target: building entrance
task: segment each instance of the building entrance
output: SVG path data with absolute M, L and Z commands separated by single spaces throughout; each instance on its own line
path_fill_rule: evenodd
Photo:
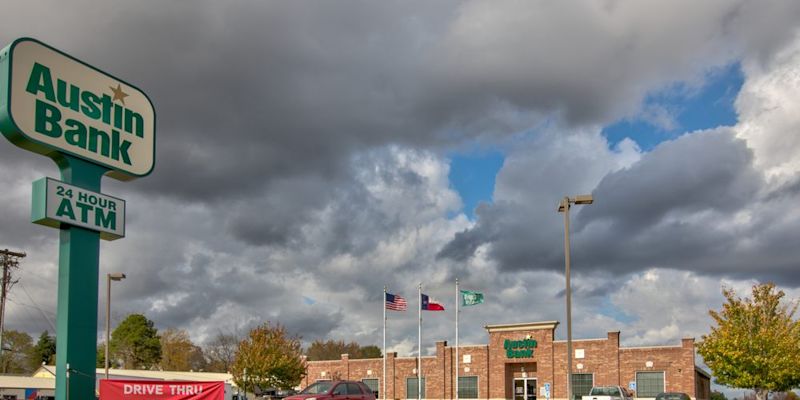
M 537 378 L 515 378 L 513 388 L 514 386 L 514 400 L 537 400 Z

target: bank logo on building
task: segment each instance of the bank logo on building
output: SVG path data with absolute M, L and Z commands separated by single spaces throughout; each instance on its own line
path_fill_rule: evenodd
M 507 358 L 528 358 L 533 357 L 534 349 L 538 346 L 538 342 L 534 339 L 527 338 L 522 340 L 512 340 L 506 339 L 503 344 Z
M 15 41 L 0 53 L 0 85 L 3 89 L 0 98 L 0 129 L 17 145 L 49 156 L 58 150 L 110 168 L 109 176 L 119 179 L 126 180 L 148 175 L 154 166 L 155 124 L 155 113 L 151 102 L 142 91 L 112 76 L 95 69 L 34 39 L 23 38 Z

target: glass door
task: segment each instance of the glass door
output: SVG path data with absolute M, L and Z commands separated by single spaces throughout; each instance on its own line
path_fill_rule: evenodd
M 537 398 L 537 380 L 535 379 L 526 379 L 526 400 L 536 400 Z
M 515 378 L 513 384 L 514 400 L 537 400 L 537 380 L 534 378 Z
M 525 393 L 525 379 L 514 379 L 514 400 L 526 400 Z

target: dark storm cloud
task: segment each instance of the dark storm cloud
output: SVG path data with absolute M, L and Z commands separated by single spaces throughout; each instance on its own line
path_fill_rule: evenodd
M 281 316 L 281 323 L 291 332 L 298 332 L 307 343 L 316 340 L 326 340 L 331 331 L 340 326 L 343 315 L 340 313 L 329 313 L 317 311 L 311 309 L 300 312 L 289 313 Z
M 753 155 L 742 140 L 734 139 L 726 129 L 713 132 L 695 133 L 671 143 L 664 144 L 629 169 L 609 175 L 601 181 L 594 193 L 598 201 L 576 217 L 576 225 L 584 231 L 576 238 L 575 259 L 585 268 L 624 272 L 637 269 L 644 265 L 693 270 L 700 273 L 736 277 L 756 276 L 760 279 L 799 283 L 794 271 L 800 251 L 787 244 L 797 239 L 796 229 L 788 228 L 798 222 L 794 216 L 780 218 L 780 210 L 788 199 L 770 201 L 770 190 L 767 182 L 753 166 Z
M 763 182 L 759 173 L 753 169 L 753 154 L 746 146 L 746 142 L 734 138 L 730 130 L 723 129 L 713 132 L 703 132 L 690 134 L 678 140 L 662 144 L 631 168 L 607 175 L 593 192 L 600 200 L 580 214 L 576 221 L 579 227 L 595 221 L 610 221 L 611 235 L 637 236 L 642 230 L 655 226 L 670 213 L 687 215 L 704 210 L 726 214 L 734 212 L 753 200 Z
M 137 84 L 149 94 L 158 109 L 159 133 L 156 173 L 136 185 L 143 191 L 197 201 L 254 195 L 270 187 L 277 177 L 341 179 L 347 168 L 347 159 L 359 151 L 395 142 L 414 146 L 456 144 L 474 136 L 505 134 L 530 126 L 551 113 L 562 114 L 571 125 L 604 122 L 631 111 L 648 89 L 703 73 L 689 61 L 703 54 L 711 64 L 725 63 L 752 44 L 748 43 L 718 44 L 719 32 L 738 29 L 768 16 L 775 18 L 759 43 L 781 43 L 788 36 L 780 21 L 797 16 L 797 7 L 778 5 L 756 8 L 735 4 L 694 6 L 691 16 L 671 10 L 652 20 L 641 16 L 635 3 L 604 7 L 599 5 L 510 3 L 500 8 L 490 2 L 415 4 L 403 2 L 342 2 L 330 3 L 284 2 L 101 3 L 87 2 L 80 7 L 60 5 L 21 7 L 20 15 L 39 21 L 36 28 L 7 25 L 1 37 L 7 41 L 25 31 Z M 91 8 L 98 18 L 87 18 L 78 10 Z M 565 34 L 563 27 L 570 26 L 564 41 L 550 39 Z M 614 22 L 628 29 L 613 29 Z
M 627 274 L 652 266 L 689 270 L 704 274 L 742 278 L 755 275 L 761 279 L 800 283 L 794 273 L 800 253 L 792 244 L 800 237 L 794 227 L 797 217 L 780 217 L 781 209 L 798 198 L 791 183 L 772 191 L 762 174 L 754 168 L 752 151 L 727 128 L 691 133 L 671 142 L 663 143 L 629 167 L 606 175 L 592 191 L 595 201 L 594 205 L 575 208 L 571 230 L 572 240 L 573 271 L 589 274 Z M 469 230 L 458 233 L 438 255 L 461 261 L 469 259 L 480 244 L 491 243 L 491 255 L 504 270 L 539 269 L 559 270 L 563 268 L 563 245 L 560 239 L 563 226 L 558 218 L 552 218 L 544 212 L 511 202 L 498 202 L 479 212 L 479 223 Z M 513 216 L 531 213 L 520 219 Z
M 128 238 L 103 245 L 101 272 L 125 271 L 129 278 L 114 287 L 115 315 L 144 311 L 160 327 L 185 327 L 197 339 L 231 327 L 242 330 L 266 320 L 282 323 L 305 338 L 375 340 L 380 321 L 380 289 L 385 285 L 413 300 L 416 282 L 425 280 L 426 292 L 452 303 L 452 278 L 487 293 L 487 304 L 465 313 L 465 336 L 474 343 L 485 342 L 482 324 L 562 319 L 559 276 L 563 264 L 562 221 L 554 206 L 561 195 L 595 191 L 598 204 L 574 209 L 574 267 L 579 275 L 591 273 L 601 284 L 656 263 L 744 277 L 757 264 L 776 277 L 796 269 L 797 218 L 776 211 L 755 215 L 745 229 L 714 222 L 731 221 L 760 204 L 777 210 L 791 206 L 796 197 L 790 185 L 778 196 L 759 197 L 762 184 L 742 143 L 721 132 L 694 134 L 664 145 L 624 171 L 595 127 L 637 113 L 644 95 L 676 82 L 700 80 L 708 70 L 748 56 L 768 57 L 794 35 L 800 3 L 690 2 L 668 6 L 642 2 L 565 3 L 496 2 L 167 2 L 78 2 L 13 3 L 14 16 L 0 23 L 0 42 L 29 34 L 136 85 L 151 96 L 158 114 L 157 162 L 153 175 L 131 183 L 104 182 L 104 188 L 129 200 Z M 458 213 L 460 205 L 448 185 L 442 154 L 478 142 L 506 147 L 509 154 L 497 181 L 494 203 L 479 206 L 475 226 Z M 29 224 L 27 204 L 0 216 L 0 241 L 56 257 L 55 231 Z M 53 162 L 6 144 L 0 146 L 0 169 L 14 175 L 31 167 L 55 177 Z M 393 343 L 416 341 L 416 315 L 393 315 Z M 448 319 L 433 315 L 425 321 L 428 338 L 450 339 Z M 575 278 L 576 296 L 601 303 L 594 280 L 583 285 Z M 539 142 L 536 136 L 541 126 L 560 131 Z M 8 321 L 41 330 L 18 314 Z M 45 297 L 55 289 L 43 284 L 33 295 Z M 0 181 L 29 191 L 27 181 Z M 43 258 L 30 264 L 55 272 Z M 714 203 L 715 196 L 731 196 L 729 203 Z
M 171 4 L 158 12 L 135 5 L 120 5 L 124 17 L 116 20 L 102 41 L 95 41 L 89 54 L 121 53 L 118 59 L 109 60 L 111 69 L 137 77 L 156 104 L 159 117 L 158 171 L 141 186 L 145 190 L 197 200 L 253 194 L 265 188 L 275 177 L 316 175 L 330 179 L 336 179 L 352 152 L 407 136 L 428 137 L 428 129 L 409 129 L 414 118 L 403 111 L 402 103 L 413 102 L 399 87 L 406 84 L 411 89 L 419 84 L 402 71 L 420 62 L 414 49 L 404 43 L 425 32 L 414 25 L 438 26 L 437 7 L 425 8 L 422 14 L 400 5 L 356 4 L 242 3 L 224 4 L 209 2 L 184 8 Z
M 254 197 L 229 202 L 228 208 L 233 216 L 227 223 L 227 229 L 234 237 L 248 244 L 257 246 L 266 245 L 282 246 L 296 244 L 297 237 L 301 236 L 300 227 L 312 220 L 314 211 L 324 207 L 331 199 L 334 189 L 331 182 L 310 177 L 302 180 L 283 180 L 275 182 L 268 190 L 262 192 L 254 193 Z
M 449 242 L 437 255 L 438 259 L 448 258 L 457 261 L 465 261 L 473 256 L 478 247 L 488 241 L 493 241 L 493 238 L 484 237 L 481 232 L 475 229 L 468 229 L 456 234 L 452 241 Z

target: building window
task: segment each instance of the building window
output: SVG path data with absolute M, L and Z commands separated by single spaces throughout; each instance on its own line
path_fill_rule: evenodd
M 664 372 L 636 372 L 636 392 L 638 398 L 654 398 L 658 394 L 665 391 L 664 380 Z
M 589 373 L 576 373 L 571 375 L 572 385 L 572 391 L 573 399 L 581 399 L 582 396 L 589 394 L 593 385 L 593 374 Z
M 458 397 L 465 399 L 478 399 L 478 376 L 464 376 L 458 378 Z
M 371 379 L 362 379 L 362 381 L 373 393 L 376 399 L 381 397 L 379 395 L 380 389 L 379 391 L 380 386 L 379 379 L 369 378 Z
M 425 398 L 425 385 L 426 381 L 425 378 L 421 378 L 421 384 L 420 397 L 418 394 L 417 377 L 407 378 L 407 385 L 406 391 L 407 395 L 406 398 L 408 399 Z

